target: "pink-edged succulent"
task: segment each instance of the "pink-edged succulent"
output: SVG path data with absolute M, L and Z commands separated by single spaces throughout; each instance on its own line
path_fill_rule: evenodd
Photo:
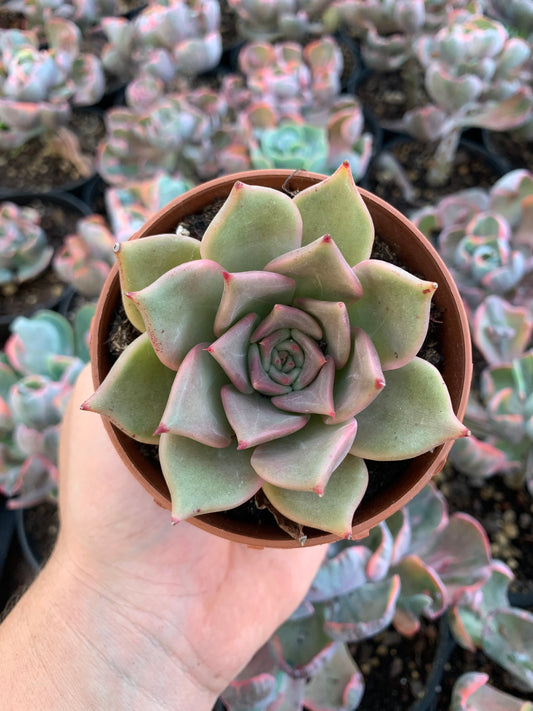
M 116 245 L 126 314 L 141 333 L 122 353 L 101 385 L 81 407 L 104 415 L 137 441 L 158 444 L 161 467 L 171 493 L 174 522 L 201 514 L 235 508 L 262 490 L 273 507 L 290 520 L 349 538 L 354 514 L 369 482 L 365 458 L 384 461 L 409 459 L 468 432 L 453 413 L 449 393 L 436 367 L 416 356 L 425 338 L 435 285 L 389 263 L 371 258 L 375 227 L 346 162 L 332 175 L 291 198 L 278 190 L 236 182 L 227 200 L 207 228 L 200 242 L 183 234 L 157 235 Z

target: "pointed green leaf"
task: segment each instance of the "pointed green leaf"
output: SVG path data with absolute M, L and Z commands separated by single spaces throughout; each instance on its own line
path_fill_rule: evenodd
M 294 304 L 298 307 L 315 317 L 324 331 L 324 339 L 327 349 L 327 354 L 332 356 L 337 369 L 343 368 L 349 357 L 351 346 L 350 324 L 346 305 L 341 301 L 323 301 L 307 298 L 296 298 Z
M 176 522 L 201 514 L 235 508 L 251 498 L 260 488 L 261 481 L 249 463 L 250 456 L 249 452 L 238 451 L 234 445 L 224 448 L 211 448 L 180 435 L 161 434 L 159 451 L 162 471 L 171 494 L 172 508 L 172 518 Z
M 186 356 L 176 375 L 162 419 L 158 429 L 159 433 L 168 432 L 190 438 L 211 447 L 226 447 L 231 443 L 233 432 L 226 418 L 222 404 L 220 391 L 223 385 L 227 384 L 228 378 L 222 369 L 206 350 L 208 343 L 202 343 L 192 348 Z
M 302 246 L 309 244 L 325 234 L 329 234 L 335 242 L 351 267 L 370 256 L 374 238 L 374 226 L 369 212 L 355 185 L 349 164 L 345 161 L 335 172 L 320 183 L 304 190 L 294 197 L 294 202 L 302 214 L 303 225 Z
M 305 426 L 309 419 L 309 415 L 294 414 L 281 411 L 271 404 L 270 400 L 257 393 L 243 394 L 232 385 L 222 387 L 222 400 L 226 415 L 237 437 L 240 449 L 244 449 L 291 434 Z
M 98 413 L 105 416 L 120 429 L 130 436 L 142 442 L 156 443 L 160 440 L 154 433 L 159 424 L 165 408 L 174 378 L 176 374 L 161 363 L 155 354 L 147 334 L 142 334 L 125 349 L 113 366 L 98 390 L 82 405 L 82 409 Z
M 278 658 L 278 663 L 281 668 L 294 676 L 310 678 L 316 670 L 329 658 L 334 654 L 336 644 L 324 633 L 324 619 L 322 610 L 317 609 L 314 614 L 297 619 L 289 618 L 280 626 L 270 641 L 273 650 Z
M 248 344 L 257 320 L 256 314 L 250 313 L 237 322 L 213 343 L 207 347 L 207 351 L 215 359 L 238 390 L 243 393 L 252 393 L 253 391 L 248 374 Z
M 329 235 L 324 235 L 310 244 L 283 255 L 273 260 L 266 265 L 265 270 L 285 275 L 295 280 L 296 284 L 296 297 L 307 297 L 320 300 L 333 301 L 353 302 L 360 298 L 362 293 L 360 282 L 337 246 Z
M 362 459 L 348 455 L 331 475 L 323 496 L 319 496 L 313 492 L 301 491 L 293 491 L 265 483 L 263 489 L 266 495 L 275 508 L 288 518 L 305 526 L 309 526 L 333 533 L 340 538 L 349 538 L 351 534 L 353 516 L 366 490 L 368 483 L 368 474 L 366 466 Z
M 161 234 L 119 243 L 115 247 L 116 256 L 118 264 L 121 288 L 122 294 L 139 291 L 143 289 L 171 269 L 185 262 L 200 259 L 200 241 L 189 237 L 172 234 Z M 123 298 L 124 307 L 129 320 L 140 332 L 145 330 L 144 322 L 135 305 L 130 299 Z
M 354 271 L 361 283 L 363 290 L 363 297 L 348 307 L 351 326 L 361 327 L 371 338 L 379 355 L 382 367 L 385 371 L 403 366 L 417 354 L 424 340 L 428 329 L 431 298 L 437 286 L 434 282 L 424 281 L 389 263 L 378 260 L 366 260 L 355 267 Z
M 435 367 L 426 361 L 417 357 L 401 368 L 387 372 L 386 386 L 375 400 L 357 416 L 358 430 L 351 453 L 357 456 L 380 461 L 408 459 L 427 451 L 447 441 L 468 435 L 468 430 L 455 416 L 448 391 L 440 373 Z
M 363 330 L 356 327 L 353 331 L 353 345 L 350 357 L 345 367 L 336 373 L 334 387 L 334 417 L 327 417 L 325 421 L 329 424 L 341 422 L 357 414 L 368 406 L 380 393 L 385 385 L 385 381 L 377 353 L 372 341 Z
M 167 272 L 156 281 L 141 291 L 128 294 L 141 313 L 155 351 L 162 362 L 170 368 L 177 370 L 188 351 L 197 343 L 214 341 L 213 323 L 223 290 L 224 281 L 222 268 L 214 262 L 207 260 L 196 260 L 181 265 Z
M 322 337 L 322 329 L 316 320 L 306 312 L 298 308 L 291 306 L 280 304 L 275 304 L 270 312 L 259 325 L 252 335 L 251 340 L 255 342 L 259 341 L 274 331 L 281 329 L 298 329 L 313 339 L 318 340 Z
M 268 262 L 276 257 L 300 246 L 302 225 L 300 213 L 290 198 L 283 193 L 267 187 L 246 185 L 239 181 L 234 186 L 227 200 L 212 221 L 204 234 L 200 247 L 202 258 L 217 261 L 226 271 L 233 272 L 262 270 Z
M 294 280 L 279 274 L 261 271 L 249 271 L 245 272 L 230 273 L 224 272 L 224 290 L 217 313 L 214 326 L 215 334 L 219 336 L 238 320 L 249 313 L 257 313 L 262 319 L 268 314 L 274 304 L 290 304 L 294 295 L 295 285 Z
M 315 379 L 311 384 L 301 390 L 296 390 L 282 395 L 276 396 L 271 399 L 272 404 L 285 411 L 302 413 L 319 414 L 334 416 L 333 384 L 334 385 L 335 372 L 334 361 L 330 356 L 326 356 L 326 362 L 322 367 Z
M 326 488 L 331 474 L 345 458 L 354 440 L 357 427 L 354 418 L 340 425 L 325 425 L 320 418 L 312 418 L 304 428 L 289 436 L 263 444 L 255 448 L 251 460 L 251 464 L 259 476 L 271 484 L 283 488 L 301 491 L 312 491 L 321 496 Z

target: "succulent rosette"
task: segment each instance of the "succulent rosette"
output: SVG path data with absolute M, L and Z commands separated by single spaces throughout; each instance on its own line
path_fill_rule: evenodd
M 81 407 L 104 415 L 117 427 L 140 442 L 159 444 L 160 465 L 171 495 L 173 521 L 238 507 L 262 489 L 273 508 L 294 522 L 349 538 L 353 515 L 368 486 L 366 459 L 386 461 L 411 458 L 468 432 L 455 415 L 445 383 L 435 366 L 417 356 L 428 329 L 431 299 L 437 285 L 417 277 L 392 264 L 370 257 L 374 240 L 373 221 L 355 185 L 346 161 L 334 174 L 293 197 L 271 188 L 237 183 L 199 241 L 183 234 L 150 236 L 116 245 L 120 277 L 127 317 L 141 333 L 121 354 L 98 389 Z

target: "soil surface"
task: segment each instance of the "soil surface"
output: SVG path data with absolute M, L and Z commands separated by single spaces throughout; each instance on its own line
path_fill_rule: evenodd
M 92 168 L 89 176 L 81 174 L 78 168 L 71 162 L 54 154 L 42 136 L 35 137 L 19 148 L 0 151 L 0 195 L 10 193 L 22 192 L 41 193 L 53 190 L 71 189 L 84 182 L 93 175 L 98 144 L 105 137 L 105 127 L 102 114 L 96 110 L 74 110 L 67 128 L 77 136 L 82 154 L 91 157 Z

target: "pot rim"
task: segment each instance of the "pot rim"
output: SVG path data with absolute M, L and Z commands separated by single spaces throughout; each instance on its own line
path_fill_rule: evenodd
M 423 277 L 439 284 L 433 301 L 446 311 L 442 321 L 440 343 L 445 359 L 442 375 L 449 389 L 455 414 L 462 420 L 466 410 L 472 373 L 472 354 L 469 327 L 461 296 L 443 260 L 429 241 L 402 213 L 377 196 L 362 188 L 358 189 L 372 216 L 378 236 L 393 248 L 407 264 L 408 271 L 419 271 Z M 175 225 L 187 215 L 196 212 L 219 198 L 226 198 L 235 181 L 280 188 L 284 183 L 291 182 L 303 188 L 325 179 L 325 175 L 303 171 L 273 169 L 245 171 L 224 176 L 203 183 L 175 198 L 148 220 L 130 239 L 136 239 L 169 231 L 165 224 L 174 212 L 180 212 L 174 220 Z M 390 483 L 369 502 L 364 498 L 353 517 L 352 539 L 363 539 L 372 528 L 406 504 L 443 468 L 452 445 L 452 440 L 410 460 L 406 471 L 395 481 Z M 110 319 L 120 297 L 118 267 L 116 263 L 107 278 L 98 301 L 92 327 L 90 348 L 93 383 L 96 390 L 110 368 L 109 355 L 102 355 L 102 346 L 105 342 Z M 190 518 L 190 523 L 219 536 L 255 547 L 293 548 L 302 545 L 276 526 L 266 531 L 251 531 L 252 525 L 231 519 L 228 530 L 221 528 L 222 512 Z M 170 497 L 160 469 L 159 482 L 138 469 L 143 455 L 131 453 L 132 446 L 139 452 L 137 444 L 106 419 L 102 418 L 107 433 L 127 467 L 160 506 L 170 510 Z M 308 537 L 305 545 L 327 544 L 340 539 L 336 535 L 305 527 Z M 416 242 L 418 250 L 411 250 L 410 238 Z M 428 266 L 423 272 L 419 267 L 420 263 Z

